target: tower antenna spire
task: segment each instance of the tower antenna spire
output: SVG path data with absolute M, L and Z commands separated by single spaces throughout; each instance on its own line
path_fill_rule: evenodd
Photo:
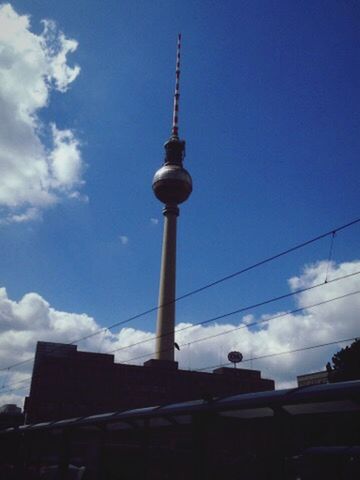
M 181 32 L 178 35 L 177 47 L 176 64 L 176 76 L 175 85 L 174 100 L 173 111 L 172 132 L 172 136 L 178 138 L 178 132 L 179 128 L 178 123 L 179 109 L 180 87 L 180 61 L 181 39 Z

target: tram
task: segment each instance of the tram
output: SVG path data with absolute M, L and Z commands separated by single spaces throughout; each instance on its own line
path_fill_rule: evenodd
M 287 480 L 338 479 L 360 479 L 360 380 L 280 390 L 202 399 L 186 402 L 41 423 L 8 428 L 0 432 L 0 479 L 58 479 L 107 480 L 140 479 L 207 479 L 248 480 L 283 479 Z

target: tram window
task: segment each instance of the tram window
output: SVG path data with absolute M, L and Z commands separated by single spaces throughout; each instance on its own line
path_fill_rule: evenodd
M 274 415 L 274 413 L 272 409 L 268 407 L 263 407 L 265 408 L 247 409 L 235 410 L 225 411 L 220 413 L 221 416 L 241 418 L 247 419 L 256 418 L 266 417 L 270 417 Z
M 288 405 L 283 406 L 284 410 L 293 415 L 322 413 L 339 412 L 356 411 L 360 411 L 360 405 L 350 400 L 343 400 L 339 401 L 320 402 L 312 403 L 307 403 Z

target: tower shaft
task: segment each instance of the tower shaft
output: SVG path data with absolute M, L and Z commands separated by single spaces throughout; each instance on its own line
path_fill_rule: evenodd
M 179 213 L 179 208 L 175 205 L 166 205 L 163 210 L 164 216 L 164 222 L 162 254 L 160 280 L 157 322 L 156 355 L 156 359 L 170 361 L 174 361 L 174 339 L 175 317 L 176 272 L 176 249 L 177 217 Z

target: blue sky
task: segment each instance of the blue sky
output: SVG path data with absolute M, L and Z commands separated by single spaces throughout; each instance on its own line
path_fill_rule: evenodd
M 0 280 L 12 301 L 17 302 L 27 293 L 36 292 L 56 310 L 92 316 L 99 325 L 107 325 L 151 307 L 157 303 L 162 231 L 162 207 L 151 192 L 152 176 L 163 160 L 163 143 L 170 135 L 176 40 L 177 32 L 183 32 L 181 77 L 180 134 L 187 142 L 185 165 L 192 175 L 194 186 L 192 197 L 181 207 L 178 235 L 178 295 L 186 292 L 358 217 L 360 200 L 359 187 L 359 19 L 360 7 L 356 1 L 165 1 L 14 1 L 10 4 L 18 15 L 30 15 L 29 31 L 41 36 L 41 19 L 52 19 L 67 38 L 78 42 L 77 48 L 67 54 L 67 65 L 80 67 L 80 74 L 61 91 L 50 89 L 48 102 L 35 111 L 42 128 L 38 134 L 44 147 L 50 148 L 49 124 L 54 121 L 59 131 L 70 130 L 77 140 L 77 152 L 82 164 L 81 179 L 77 183 L 78 199 L 61 194 L 53 205 L 41 208 L 33 221 L 4 221 L 0 228 L 1 269 Z M 289 291 L 288 278 L 301 275 L 305 265 L 327 259 L 330 238 L 178 304 L 178 322 L 194 322 Z M 359 260 L 359 224 L 336 236 L 333 259 L 337 264 Z M 154 332 L 155 313 L 133 323 L 135 328 Z M 258 315 L 295 307 L 292 301 L 254 312 Z M 4 203 L 1 212 L 9 220 L 13 210 L 18 215 L 22 207 Z

